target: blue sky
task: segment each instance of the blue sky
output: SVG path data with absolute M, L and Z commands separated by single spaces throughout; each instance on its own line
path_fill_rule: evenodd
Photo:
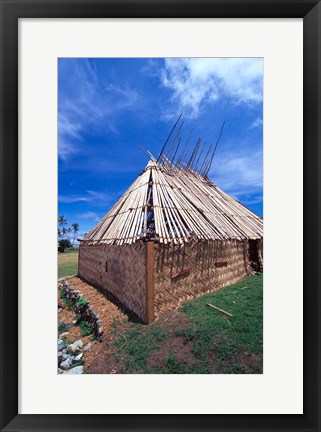
M 58 149 L 59 215 L 63 214 L 70 224 L 76 222 L 80 225 L 80 236 L 92 229 L 141 172 L 149 160 L 138 146 L 144 147 L 157 156 L 179 114 L 183 113 L 184 125 L 181 136 L 186 136 L 194 129 L 192 141 L 202 136 L 203 141 L 215 143 L 225 119 L 225 127 L 209 175 L 213 182 L 262 217 L 263 209 L 263 59 L 247 58 L 191 58 L 169 59 L 81 59 L 58 59 Z

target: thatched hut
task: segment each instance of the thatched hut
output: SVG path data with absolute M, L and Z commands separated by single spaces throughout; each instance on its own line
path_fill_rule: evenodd
M 150 323 L 166 312 L 174 309 L 185 301 L 236 282 L 251 272 L 263 270 L 263 220 L 239 202 L 220 190 L 207 176 L 209 162 L 203 162 L 204 171 L 193 168 L 192 157 L 189 164 L 184 164 L 179 160 L 171 163 L 168 157 L 155 160 L 152 156 L 147 166 L 130 187 L 98 224 L 87 234 L 81 242 L 79 253 L 79 275 L 88 282 L 106 291 L 146 323 Z

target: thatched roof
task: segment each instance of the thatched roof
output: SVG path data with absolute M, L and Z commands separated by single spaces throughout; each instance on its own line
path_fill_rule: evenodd
M 87 244 L 105 243 L 114 244 L 132 243 L 142 239 L 152 239 L 164 243 L 172 242 L 177 243 L 187 242 L 193 239 L 255 239 L 263 237 L 263 219 L 256 215 L 236 200 L 227 195 L 205 176 L 185 166 L 174 164 L 167 161 L 160 163 L 152 157 L 147 166 L 137 179 L 104 217 L 85 237 L 83 242 Z

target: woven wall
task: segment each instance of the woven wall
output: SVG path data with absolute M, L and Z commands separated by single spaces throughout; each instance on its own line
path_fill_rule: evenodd
M 241 241 L 232 240 L 222 241 L 217 240 L 205 241 L 199 241 L 176 245 L 154 243 L 154 313 L 156 319 L 163 314 L 178 307 L 181 303 L 231 284 L 237 282 L 253 270 L 249 258 L 249 245 L 247 240 Z M 79 256 L 79 275 L 87 281 L 106 290 L 137 315 L 145 322 L 147 317 L 146 312 L 146 243 L 139 242 L 128 245 L 81 245 Z M 263 263 L 263 252 L 262 242 L 258 242 L 258 251 Z
M 129 245 L 81 245 L 79 251 L 79 266 L 78 271 L 80 276 L 90 283 L 108 291 L 129 309 L 145 321 L 146 315 L 146 274 L 145 263 L 146 259 L 144 243 L 139 242 Z
M 237 282 L 245 276 L 248 270 L 247 243 L 242 241 L 220 241 L 217 240 L 213 241 L 199 241 L 182 245 L 174 245 L 154 244 L 155 273 L 154 296 L 155 314 L 156 318 L 166 312 L 174 309 L 182 303 L 205 293 L 211 292 L 230 284 Z M 191 270 L 180 275 L 176 275 L 188 268 Z

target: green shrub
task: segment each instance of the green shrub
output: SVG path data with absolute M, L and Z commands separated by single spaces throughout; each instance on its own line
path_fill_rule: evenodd
M 68 310 L 72 310 L 73 309 L 73 305 L 71 301 L 69 299 L 66 294 L 62 289 L 60 292 L 60 299 L 64 301 L 65 305 L 66 305 Z
M 59 240 L 59 245 L 60 247 L 66 249 L 64 248 L 68 248 L 72 246 L 71 242 L 69 241 L 71 240 L 66 239 L 63 239 Z
M 81 321 L 79 324 L 82 336 L 87 336 L 91 334 L 93 330 L 91 325 L 88 323 L 84 321 Z
M 89 303 L 88 299 L 87 299 L 83 297 L 79 299 L 78 299 L 75 304 L 78 307 L 83 306 L 87 306 Z

